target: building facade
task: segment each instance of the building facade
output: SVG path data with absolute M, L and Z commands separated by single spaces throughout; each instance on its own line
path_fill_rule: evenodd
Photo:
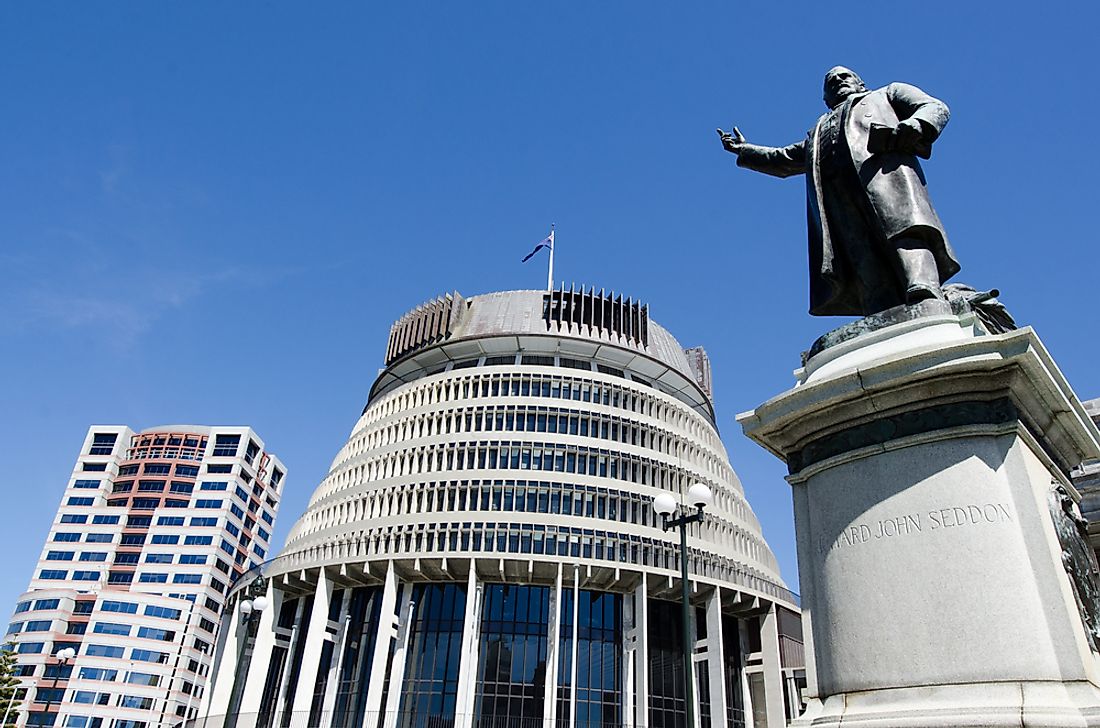
M 17 673 L 25 693 L 16 725 L 76 728 L 150 728 L 175 725 L 196 714 L 210 670 L 217 628 L 230 586 L 239 575 L 265 560 L 286 471 L 251 428 L 171 426 L 135 432 L 119 425 L 90 427 L 27 591 L 19 598 L 5 638 L 17 654 Z
M 649 307 L 621 296 L 563 289 L 551 292 L 516 291 L 465 298 L 455 293 L 424 304 L 398 320 L 391 330 L 384 367 L 373 383 L 365 408 L 279 556 L 245 575 L 235 589 L 218 646 L 218 667 L 199 725 L 269 728 L 563 728 L 684 726 L 688 678 L 699 728 L 779 727 L 798 709 L 803 660 L 797 597 L 787 589 L 719 438 L 707 385 L 672 335 L 649 319 Z M 664 532 L 651 504 L 658 493 L 683 495 L 694 482 L 710 485 L 715 501 L 688 535 L 692 626 L 681 629 L 679 536 Z M 695 668 L 685 677 L 681 656 L 687 640 Z

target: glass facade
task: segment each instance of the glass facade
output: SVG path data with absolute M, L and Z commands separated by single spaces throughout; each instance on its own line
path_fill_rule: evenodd
M 623 681 L 623 622 L 622 595 L 584 590 L 577 592 L 576 648 L 576 726 L 619 726 L 622 720 Z M 572 632 L 574 591 L 563 591 L 562 630 Z M 572 654 L 563 655 L 565 663 L 571 671 Z M 567 709 L 563 714 L 567 726 L 570 713 Z M 571 685 L 571 673 L 565 682 L 567 687 Z
M 282 710 L 281 728 L 289 728 L 293 713 L 292 706 L 302 665 L 305 640 L 295 640 L 293 645 L 288 667 L 287 685 L 284 694 L 284 699 Z M 298 606 L 295 627 L 295 631 L 304 635 L 308 630 L 311 618 L 314 595 L 307 595 Z
M 257 720 L 257 728 L 270 728 L 274 717 L 274 710 L 276 706 L 276 700 L 288 651 L 286 647 L 277 645 L 273 648 L 263 692 L 263 698 Z
M 454 725 L 456 706 L 465 609 L 467 596 L 465 587 L 457 584 L 415 584 L 412 591 L 412 613 L 398 720 L 399 728 L 449 728 Z
M 528 725 L 543 720 L 548 649 L 549 605 L 550 588 L 546 587 L 489 584 L 484 587 L 480 635 L 476 717 L 478 728 L 510 728 Z
M 739 621 L 728 615 L 722 615 L 722 635 L 721 658 L 725 683 L 727 704 L 727 715 L 726 720 L 727 728 L 742 728 L 746 725 L 744 709 L 744 699 L 742 685 L 742 656 Z
M 563 587 L 555 603 L 553 586 L 482 583 L 471 654 L 462 652 L 468 593 L 464 583 L 416 583 L 406 589 L 405 635 L 399 627 L 389 644 L 378 644 L 379 631 L 387 625 L 382 613 L 383 588 L 358 586 L 347 593 L 335 589 L 313 672 L 306 725 L 339 728 L 536 728 L 547 720 L 547 685 L 553 688 L 555 728 L 607 728 L 626 723 L 626 655 L 623 644 L 633 625 L 627 624 L 625 607 L 636 595 Z M 724 728 L 742 728 L 746 725 L 743 680 L 747 680 L 755 721 L 766 720 L 765 687 L 761 673 L 743 674 L 745 655 L 762 649 L 758 634 L 742 650 L 740 619 L 721 615 L 722 645 L 709 642 L 705 610 L 698 609 L 693 622 L 699 653 L 694 663 L 699 728 L 723 728 L 712 713 L 711 669 L 719 669 L 725 704 Z M 681 606 L 676 602 L 647 598 L 646 662 L 648 689 L 646 711 L 651 728 L 686 728 Z M 276 625 L 277 640 L 268 660 L 256 728 L 294 725 L 293 696 L 301 676 L 314 595 L 284 601 Z M 385 710 L 390 684 L 387 680 L 376 709 L 368 709 L 370 676 L 377 660 L 384 660 L 388 674 L 403 650 L 405 662 L 389 714 Z M 474 660 L 470 707 L 460 712 L 462 661 Z M 234 686 L 233 703 L 240 703 L 242 685 Z M 400 624 L 400 598 L 390 624 Z M 750 618 L 747 627 L 759 630 L 759 618 Z M 250 637 L 244 651 L 248 659 L 254 640 Z
M 673 602 L 650 599 L 648 603 L 648 630 L 649 708 L 650 728 L 684 728 L 686 699 L 683 661 L 684 637 L 683 633 L 681 605 Z
M 574 589 L 562 589 L 559 611 L 558 650 L 558 666 L 556 720 L 556 728 L 569 728 L 572 711 L 572 649 L 574 638 Z
M 561 728 L 569 727 L 573 701 L 573 641 L 575 633 L 577 642 L 576 697 L 576 726 L 610 726 L 623 724 L 623 595 L 614 593 L 567 589 L 562 591 L 560 653 L 559 657 L 557 725 Z M 573 619 L 575 600 L 577 620 Z
M 696 684 L 698 691 L 698 704 L 699 708 L 698 721 L 699 728 L 711 728 L 711 716 L 709 670 L 709 660 L 700 660 L 695 662 Z
M 365 713 L 368 688 L 375 643 L 379 627 L 379 617 L 381 609 L 381 590 L 373 587 L 363 587 L 353 589 L 347 611 L 347 628 L 339 676 L 332 724 L 333 728 L 350 728 L 367 725 Z

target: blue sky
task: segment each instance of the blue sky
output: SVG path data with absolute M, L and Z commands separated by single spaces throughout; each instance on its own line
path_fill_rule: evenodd
M 800 139 L 821 112 L 821 75 L 838 62 L 858 70 L 871 86 L 908 81 L 949 102 L 954 115 L 925 168 L 935 203 L 964 267 L 957 280 L 997 288 L 1019 322 L 1034 326 L 1082 398 L 1100 397 L 1095 315 L 1097 175 L 1091 158 L 1069 155 L 1090 147 L 1096 117 L 1095 4 L 932 3 L 902 4 L 409 2 L 405 3 L 7 3 L 0 6 L 0 271 L 0 343 L 0 459 L 8 520 L 0 539 L 7 566 L 0 578 L 0 602 L 11 602 L 25 588 L 86 428 L 94 422 L 145 427 L 169 423 L 250 424 L 289 467 L 288 487 L 276 531 L 280 543 L 351 429 L 382 359 L 389 324 L 405 310 L 448 289 L 470 294 L 543 285 L 544 261 L 518 262 L 557 223 L 559 278 L 627 293 L 650 303 L 652 316 L 687 345 L 705 345 L 713 360 L 719 421 L 731 458 L 792 588 L 797 584 L 790 496 L 782 464 L 741 436 L 733 417 L 790 386 L 800 353 L 819 335 L 845 320 L 808 317 L 803 184 L 739 171 L 713 132 L 736 123 L 751 141 L 781 145 Z

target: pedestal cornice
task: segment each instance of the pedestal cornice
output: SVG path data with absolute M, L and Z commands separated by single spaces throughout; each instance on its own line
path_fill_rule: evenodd
M 951 343 L 919 344 L 907 348 L 906 336 L 898 337 L 880 357 L 845 369 L 843 358 L 833 361 L 835 374 L 802 384 L 770 400 L 753 411 L 737 416 L 746 435 L 788 463 L 791 473 L 842 452 L 934 430 L 966 425 L 1003 424 L 1018 418 L 1064 475 L 1085 460 L 1100 457 L 1100 434 L 1037 335 L 1030 327 L 1001 335 L 977 334 Z M 943 326 L 939 316 L 929 326 Z

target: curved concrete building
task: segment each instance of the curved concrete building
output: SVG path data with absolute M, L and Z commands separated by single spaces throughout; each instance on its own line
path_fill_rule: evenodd
M 392 326 L 385 362 L 358 420 L 278 557 L 237 581 L 238 604 L 265 591 L 269 608 L 227 612 L 216 680 L 205 707 L 210 725 L 412 728 L 647 726 L 673 728 L 685 724 L 678 535 L 664 532 L 651 500 L 664 491 L 680 497 L 693 482 L 709 484 L 715 501 L 688 535 L 696 714 L 699 727 L 780 725 L 797 707 L 802 658 L 796 598 L 785 586 L 715 428 L 709 365 L 701 348 L 686 352 L 669 332 L 649 319 L 648 307 L 619 295 L 561 289 L 444 296 L 412 310 Z

